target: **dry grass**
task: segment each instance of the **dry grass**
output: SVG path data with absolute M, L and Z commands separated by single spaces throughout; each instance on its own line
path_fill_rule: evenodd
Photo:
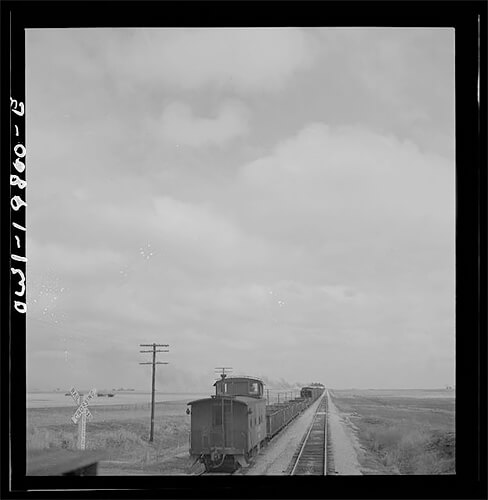
M 424 398 L 381 396 L 376 395 L 372 397 L 367 391 L 333 391 L 331 394 L 337 407 L 354 427 L 363 452 L 359 458 L 365 474 L 451 474 L 455 472 L 454 398 Z
M 86 449 L 101 450 L 105 452 L 107 459 L 99 466 L 100 474 L 127 474 L 131 472 L 186 473 L 189 465 L 188 454 L 188 444 L 190 423 L 189 418 L 185 413 L 186 404 L 177 402 L 156 404 L 154 426 L 154 441 L 149 444 L 150 413 L 147 407 L 120 407 L 116 406 L 94 407 L 91 411 L 94 418 L 87 423 Z M 70 418 L 73 412 L 72 408 L 53 408 L 49 409 L 32 409 L 28 411 L 27 428 L 27 449 L 76 449 L 77 439 L 77 425 L 71 423 Z

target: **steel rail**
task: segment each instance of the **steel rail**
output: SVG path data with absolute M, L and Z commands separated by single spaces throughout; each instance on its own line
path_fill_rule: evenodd
M 324 434 L 324 461 L 323 476 L 327 475 L 327 453 L 328 439 L 327 441 L 328 433 L 328 416 L 329 400 L 329 396 L 327 388 L 324 393 L 324 397 L 326 401 L 325 415 Z
M 317 408 L 316 412 L 307 432 L 306 436 L 301 446 L 301 448 L 297 458 L 290 474 L 290 475 L 294 475 L 297 467 L 306 445 L 314 423 L 316 418 L 319 405 Z
M 326 395 L 325 391 L 324 394 L 320 400 L 311 423 L 308 430 L 292 469 L 289 475 L 295 475 L 296 470 L 300 463 L 300 460 L 307 446 L 311 433 L 313 429 L 318 416 L 325 413 L 324 418 L 324 447 L 323 451 L 324 455 L 324 460 L 323 475 L 327 475 L 327 426 L 328 422 L 327 415 L 328 404 L 325 412 L 319 412 L 324 399 Z M 327 399 L 325 403 L 328 403 Z

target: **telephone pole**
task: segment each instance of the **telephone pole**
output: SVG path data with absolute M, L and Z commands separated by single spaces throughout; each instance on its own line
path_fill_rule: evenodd
M 153 357 L 152 362 L 144 362 L 138 363 L 142 365 L 152 364 L 152 386 L 151 409 L 151 421 L 149 442 L 153 442 L 154 428 L 154 418 L 155 396 L 155 370 L 157 364 L 169 364 L 166 362 L 156 362 L 156 352 L 170 352 L 167 350 L 155 349 L 158 347 L 169 347 L 169 344 L 158 344 L 155 343 L 151 344 L 140 344 L 140 347 L 152 347 L 152 350 L 141 350 L 140 353 L 151 353 L 152 351 Z

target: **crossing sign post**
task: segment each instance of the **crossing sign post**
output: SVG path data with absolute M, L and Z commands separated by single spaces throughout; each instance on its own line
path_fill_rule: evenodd
M 78 449 L 85 450 L 86 423 L 86 418 L 92 419 L 92 415 L 88 408 L 88 403 L 96 394 L 96 389 L 91 389 L 87 395 L 82 398 L 78 392 L 73 387 L 70 389 L 70 393 L 77 405 L 79 405 L 75 413 L 71 418 L 71 419 L 75 424 L 78 423 L 78 440 L 77 445 Z

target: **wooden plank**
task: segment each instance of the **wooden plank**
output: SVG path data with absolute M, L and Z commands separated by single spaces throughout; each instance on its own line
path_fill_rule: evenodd
M 27 471 L 27 475 L 44 476 L 72 474 L 77 470 L 87 468 L 93 474 L 93 466 L 106 456 L 103 452 L 93 451 L 63 450 L 30 450 L 28 454 Z

